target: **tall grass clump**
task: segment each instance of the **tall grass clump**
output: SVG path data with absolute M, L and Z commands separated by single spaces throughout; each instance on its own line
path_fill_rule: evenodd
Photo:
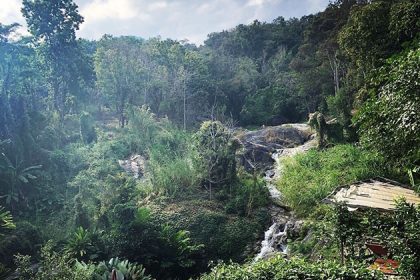
M 382 157 L 375 152 L 364 150 L 359 147 L 349 144 L 344 145 L 338 145 L 330 149 L 322 151 L 315 150 L 311 150 L 304 154 L 300 154 L 294 157 L 284 159 L 283 164 L 283 172 L 281 177 L 277 183 L 279 189 L 283 195 L 285 202 L 296 211 L 297 214 L 303 216 L 309 213 L 331 192 L 338 186 L 371 177 L 383 175 L 385 171 Z
M 152 157 L 149 163 L 148 169 L 154 190 L 163 193 L 173 196 L 180 192 L 184 193 L 192 190 L 192 188 L 197 184 L 198 177 L 191 163 L 190 158 L 186 155 L 182 156 L 177 156 L 161 161 L 157 160 Z

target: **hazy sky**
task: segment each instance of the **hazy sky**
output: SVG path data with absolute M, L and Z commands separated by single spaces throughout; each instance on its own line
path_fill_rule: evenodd
M 95 0 L 74 0 L 79 6 L 79 11 L 85 19 L 77 36 L 90 39 L 98 39 L 105 33 L 115 35 L 133 35 L 147 38 L 159 35 L 163 38 L 171 38 L 180 40 L 187 39 L 191 42 L 201 44 L 206 38 L 208 33 L 229 29 L 241 23 L 247 24 L 256 19 L 263 21 L 270 22 L 279 16 L 287 18 L 301 16 L 322 11 L 327 5 L 330 0 L 201 0 Z M 0 0 L 0 22 L 4 24 L 15 22 L 24 23 L 20 10 L 21 6 L 21 0 Z

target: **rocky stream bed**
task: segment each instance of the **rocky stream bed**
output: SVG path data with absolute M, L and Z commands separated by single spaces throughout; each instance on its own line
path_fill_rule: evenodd
M 283 158 L 292 156 L 308 150 L 316 145 L 315 136 L 308 125 L 304 124 L 287 124 L 279 126 L 263 128 L 257 131 L 245 132 L 239 138 L 243 147 L 240 160 L 243 166 L 249 171 L 256 168 L 264 172 L 264 177 L 272 202 L 268 209 L 272 220 L 272 224 L 264 234 L 264 239 L 261 243 L 260 250 L 254 260 L 267 258 L 277 253 L 287 254 L 288 250 L 287 244 L 288 232 L 296 231 L 302 226 L 302 221 L 296 220 L 292 212 L 282 203 L 282 199 L 280 191 L 276 188 L 275 183 L 281 176 L 282 169 L 281 162 Z

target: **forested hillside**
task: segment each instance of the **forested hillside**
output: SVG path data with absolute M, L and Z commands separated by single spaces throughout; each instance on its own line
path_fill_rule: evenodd
M 349 224 L 360 224 L 359 232 L 338 226 L 340 209 L 332 209 L 320 203 L 336 186 L 376 176 L 397 180 L 418 191 L 420 175 L 420 2 L 416 0 L 335 0 L 318 14 L 288 19 L 280 17 L 269 23 L 257 21 L 228 30 L 209 34 L 203 45 L 167 39 L 104 35 L 100 40 L 92 41 L 75 37 L 84 20 L 73 0 L 23 0 L 22 12 L 31 36 L 17 37 L 18 23 L 0 22 L 0 279 L 108 279 L 114 269 L 117 279 L 294 279 L 373 279 L 381 279 L 382 274 L 366 270 L 366 259 L 355 255 L 355 247 L 362 228 L 387 232 L 395 258 L 401 263 L 401 275 L 410 280 L 420 276 L 420 208 L 401 201 L 397 211 L 379 223 L 350 220 Z M 249 129 L 308 121 L 318 136 L 318 148 L 285 160 L 282 178 L 276 183 L 289 209 L 305 222 L 304 233 L 313 232 L 309 238 L 297 237 L 290 241 L 290 259 L 278 258 L 251 263 L 270 222 L 269 193 L 262 178 L 265 169 L 257 165 L 250 168 L 238 160 L 244 152 L 242 137 Z M 345 250 L 349 266 L 335 262 Z M 285 146 L 291 145 L 283 134 Z

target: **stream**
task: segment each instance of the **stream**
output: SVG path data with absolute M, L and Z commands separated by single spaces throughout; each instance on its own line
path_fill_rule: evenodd
M 264 239 L 261 243 L 261 247 L 260 251 L 254 259 L 255 262 L 261 259 L 265 259 L 277 253 L 281 253 L 287 255 L 288 251 L 287 240 L 287 234 L 288 228 L 294 225 L 292 213 L 280 206 L 282 199 L 281 192 L 276 188 L 275 183 L 281 176 L 282 168 L 281 162 L 285 157 L 289 157 L 306 151 L 313 147 L 315 147 L 317 142 L 313 134 L 307 141 L 301 145 L 295 147 L 278 149 L 272 156 L 274 161 L 273 168 L 265 172 L 264 180 L 266 181 L 266 185 L 269 191 L 271 200 L 273 202 L 269 209 L 273 223 L 265 233 L 264 235 Z M 300 124 L 294 124 L 293 127 L 300 130 L 308 129 L 306 125 Z

